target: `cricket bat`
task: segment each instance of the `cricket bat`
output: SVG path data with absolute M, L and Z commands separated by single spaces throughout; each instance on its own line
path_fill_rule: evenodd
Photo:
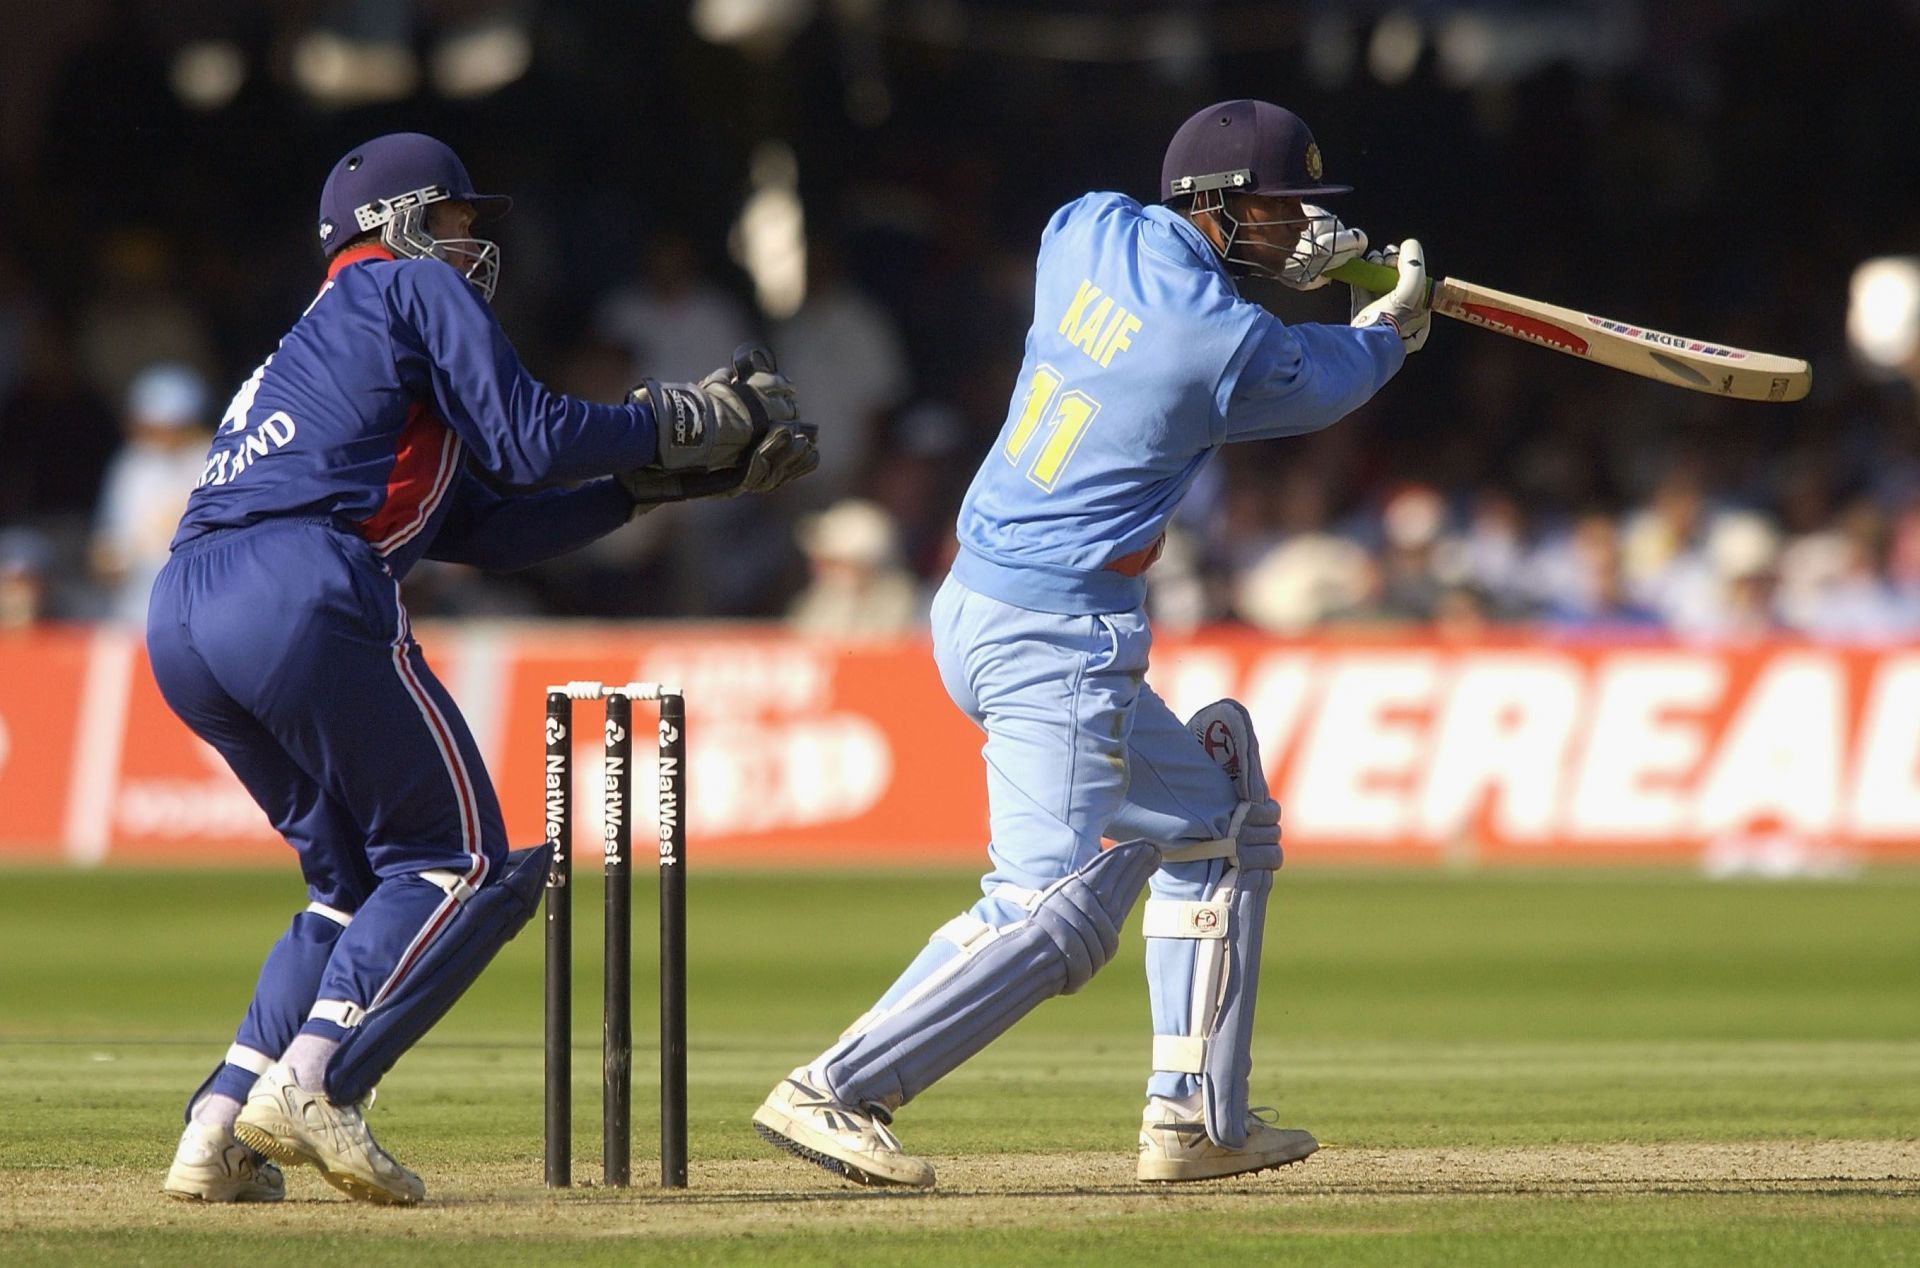
M 1447 278 L 1430 281 L 1432 310 L 1455 320 L 1677 387 L 1743 400 L 1789 402 L 1803 399 L 1811 389 L 1812 371 L 1808 361 L 1691 339 L 1507 293 L 1462 280 Z M 1398 281 L 1396 269 L 1356 258 L 1328 272 L 1329 277 L 1379 292 L 1391 291 Z

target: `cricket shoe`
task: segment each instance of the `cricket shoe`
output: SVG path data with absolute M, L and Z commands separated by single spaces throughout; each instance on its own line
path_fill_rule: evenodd
M 426 1187 L 419 1177 L 396 1161 L 374 1139 L 364 1120 L 361 1104 L 341 1107 L 321 1094 L 299 1087 L 289 1066 L 276 1062 L 257 1080 L 233 1130 L 240 1142 L 286 1165 L 305 1163 L 319 1168 L 325 1181 L 355 1199 L 382 1204 L 411 1205 L 423 1199 Z
M 1192 1181 L 1257 1172 L 1299 1162 L 1318 1150 L 1318 1142 L 1307 1131 L 1274 1127 L 1260 1115 L 1275 1113 L 1267 1108 L 1249 1112 L 1246 1141 L 1239 1149 L 1217 1145 L 1207 1135 L 1202 1110 L 1152 1096 L 1142 1118 L 1136 1176 L 1141 1182 L 1171 1182 Z
M 757 1132 L 774 1146 L 861 1185 L 898 1185 L 921 1188 L 934 1185 L 934 1168 L 924 1160 L 906 1153 L 888 1128 L 892 1117 L 880 1106 L 854 1107 L 836 1100 L 818 1077 L 803 1066 L 777 1085 L 752 1117 Z
M 171 1197 L 209 1202 L 279 1202 L 285 1197 L 284 1177 L 278 1165 L 238 1142 L 231 1129 L 191 1122 L 185 1128 L 162 1190 Z

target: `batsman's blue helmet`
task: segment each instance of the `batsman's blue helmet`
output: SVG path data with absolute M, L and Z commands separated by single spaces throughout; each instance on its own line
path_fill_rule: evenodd
M 1163 161 L 1161 200 L 1212 192 L 1307 198 L 1350 192 L 1351 186 L 1324 183 L 1321 153 L 1305 123 L 1291 111 L 1263 101 L 1243 99 L 1217 103 L 1192 115 L 1174 134 Z
M 335 164 L 322 189 L 317 229 L 323 251 L 330 255 L 342 244 L 365 231 L 383 227 L 403 210 L 439 201 L 463 201 L 472 204 L 479 218 L 502 214 L 512 205 L 509 197 L 476 193 L 464 165 L 452 149 L 435 138 L 417 133 L 395 133 L 377 137 L 350 151 Z

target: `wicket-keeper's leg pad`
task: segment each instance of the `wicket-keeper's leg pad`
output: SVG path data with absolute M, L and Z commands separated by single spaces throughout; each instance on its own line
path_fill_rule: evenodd
M 1208 1137 L 1217 1145 L 1237 1149 L 1246 1142 L 1250 1053 L 1266 910 L 1273 874 L 1282 865 L 1276 802 L 1240 803 L 1228 867 L 1203 901 L 1147 900 L 1143 923 L 1150 955 L 1170 942 L 1189 939 L 1194 945 L 1190 1015 L 1185 1035 L 1155 1035 L 1152 1060 L 1155 1071 L 1199 1075 Z
M 1024 917 L 997 928 L 968 913 L 949 922 L 933 936 L 954 942 L 961 951 L 893 1005 L 864 1017 L 821 1061 L 828 1087 L 843 1103 L 898 1108 L 985 1047 L 1046 998 L 1078 991 L 1111 959 L 1127 916 L 1160 859 L 1151 843 L 1137 842 L 1106 850 L 1080 869 L 1031 896 Z
M 326 1067 L 326 1095 L 337 1104 L 357 1103 L 380 1079 L 460 998 L 501 949 L 524 926 L 537 909 L 552 857 L 549 845 L 542 845 L 511 852 L 499 878 L 467 896 L 450 922 L 395 991 L 352 1024 Z
M 244 1103 L 257 1079 L 290 1044 L 312 1007 L 336 940 L 352 919 L 348 913 L 314 902 L 294 917 L 291 926 L 270 950 L 262 966 L 250 1006 L 223 1061 L 194 1092 L 186 1104 L 187 1121 L 191 1121 L 192 1107 L 208 1094 L 224 1094 Z

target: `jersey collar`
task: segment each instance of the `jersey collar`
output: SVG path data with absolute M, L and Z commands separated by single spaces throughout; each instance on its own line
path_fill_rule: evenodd
M 342 270 L 354 264 L 370 260 L 379 260 L 390 261 L 397 258 L 393 252 L 382 243 L 372 242 L 343 250 L 330 261 L 327 270 L 327 277 L 330 281 Z
M 1176 240 L 1185 246 L 1193 264 L 1219 274 L 1233 285 L 1234 279 L 1202 232 L 1181 213 L 1165 205 L 1154 204 L 1143 207 L 1144 215 L 1167 228 Z

